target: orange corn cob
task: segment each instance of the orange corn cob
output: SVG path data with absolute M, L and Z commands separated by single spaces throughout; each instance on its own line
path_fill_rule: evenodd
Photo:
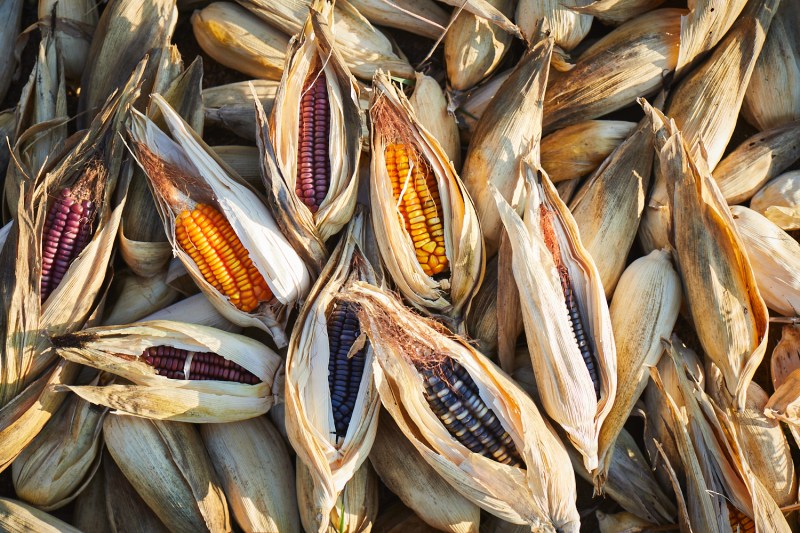
M 756 530 L 754 521 L 749 517 L 733 506 L 729 504 L 727 504 L 731 528 L 733 533 L 755 533 Z
M 446 270 L 448 266 L 444 241 L 444 232 L 441 218 L 439 192 L 435 177 L 429 166 L 419 155 L 414 148 L 404 144 L 397 143 L 388 145 L 385 150 L 386 167 L 392 183 L 394 199 L 398 205 L 400 216 L 415 246 L 417 258 L 425 273 L 431 277 Z
M 176 237 L 181 246 L 192 258 L 208 283 L 227 296 L 232 304 L 244 312 L 251 312 L 262 302 L 271 301 L 272 295 L 263 277 L 249 257 L 249 253 L 244 247 L 231 226 L 221 213 L 209 205 L 199 204 L 192 210 L 185 210 L 178 215 L 176 222 Z

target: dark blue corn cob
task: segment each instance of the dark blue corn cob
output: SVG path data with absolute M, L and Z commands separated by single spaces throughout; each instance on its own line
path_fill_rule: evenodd
M 261 380 L 256 376 L 239 365 L 217 354 L 209 352 L 197 352 L 166 346 L 157 346 L 146 349 L 142 355 L 146 363 L 155 368 L 158 374 L 173 379 L 209 380 L 237 382 L 247 384 L 258 384 Z M 191 359 L 188 377 L 185 373 L 186 359 L 191 355 Z
M 357 398 L 366 360 L 366 346 L 348 359 L 348 354 L 353 344 L 360 334 L 360 326 L 354 310 L 351 304 L 347 302 L 336 302 L 327 322 L 327 328 L 329 340 L 329 356 L 328 377 L 335 428 L 337 437 L 344 438 L 350 422 Z
M 496 415 L 484 402 L 480 396 L 477 385 L 467 371 L 453 359 L 449 358 L 434 366 L 417 365 L 417 369 L 422 374 L 426 400 L 433 411 L 446 427 L 451 435 L 470 450 L 501 463 L 524 468 L 524 464 L 511 437 L 503 427 Z

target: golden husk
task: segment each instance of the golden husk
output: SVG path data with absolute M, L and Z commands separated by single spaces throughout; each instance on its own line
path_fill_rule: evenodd
M 43 511 L 18 501 L 7 498 L 0 498 L 0 529 L 9 533 L 26 533 L 34 531 L 38 533 L 80 533 L 80 531 L 67 523 L 50 515 Z
M 766 183 L 751 199 L 750 208 L 758 212 L 785 231 L 791 231 L 800 229 L 800 171 L 790 171 L 775 178 Z
M 665 2 L 665 0 L 595 0 L 587 5 L 574 7 L 573 10 L 577 12 L 593 16 L 604 24 L 611 25 L 618 25 L 628 20 L 652 10 Z
M 131 323 L 158 311 L 174 302 L 178 297 L 178 291 L 167 284 L 165 273 L 147 278 L 143 278 L 131 273 L 122 273 L 112 281 L 112 293 L 116 292 L 116 297 L 113 304 L 107 305 L 103 325 L 115 325 Z
M 101 502 L 103 506 L 94 508 L 95 512 L 103 513 L 110 532 L 151 533 L 166 533 L 170 531 L 160 520 L 127 479 L 107 450 L 103 454 L 103 463 L 102 470 L 97 474 L 101 479 L 103 493 Z M 83 531 L 96 531 L 90 529 L 86 529 Z
M 592 0 L 519 0 L 516 8 L 515 21 L 525 35 L 529 39 L 535 38 L 536 26 L 540 20 L 544 21 L 542 30 L 547 32 L 555 39 L 555 44 L 564 50 L 569 51 L 576 47 L 588 33 L 591 27 L 593 17 L 573 10 L 572 8 L 586 6 Z
M 449 158 L 455 170 L 459 171 L 461 167 L 461 144 L 457 122 L 455 116 L 449 111 L 447 99 L 439 84 L 431 77 L 421 73 L 416 73 L 416 80 L 414 91 L 409 100 L 421 125 L 430 132 L 433 137 L 437 139 Z
M 79 81 L 86 65 L 93 33 L 98 23 L 98 11 L 94 0 L 38 0 L 38 16 L 41 22 L 48 26 L 55 27 L 55 37 L 64 62 L 64 68 L 67 79 L 74 81 Z M 55 20 L 51 20 L 51 16 L 55 16 Z
M 434 40 L 438 39 L 444 32 L 449 20 L 449 13 L 432 0 L 405 0 L 401 3 L 389 2 L 382 0 L 351 0 L 350 3 L 361 13 L 374 24 L 399 29 Z

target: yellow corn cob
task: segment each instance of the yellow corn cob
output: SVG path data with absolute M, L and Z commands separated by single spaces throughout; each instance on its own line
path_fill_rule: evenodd
M 205 279 L 219 291 L 228 296 L 232 304 L 241 310 L 247 312 L 253 311 L 260 303 L 271 300 L 272 295 L 263 277 L 252 262 L 247 251 L 235 233 L 232 227 L 220 212 L 208 205 L 198 204 L 194 210 L 185 210 L 178 215 L 176 222 L 176 237 L 181 246 L 190 256 L 199 268 Z
M 385 150 L 386 167 L 392 183 L 394 198 L 406 229 L 414 244 L 418 261 L 427 275 L 432 276 L 443 272 L 448 266 L 444 241 L 444 232 L 440 212 L 440 199 L 435 177 L 429 166 L 413 148 L 403 144 L 389 144 Z
M 728 503 L 729 518 L 731 529 L 733 533 L 755 533 L 756 530 L 754 521 L 749 517 Z

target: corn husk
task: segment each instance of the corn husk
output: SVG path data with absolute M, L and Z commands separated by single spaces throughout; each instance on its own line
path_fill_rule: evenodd
M 129 416 L 107 416 L 102 429 L 106 445 L 116 464 L 136 491 L 164 524 L 173 532 L 219 531 L 230 532 L 231 527 L 227 504 L 209 457 L 195 428 L 188 424 L 150 420 Z
M 643 14 L 663 4 L 665 0 L 595 0 L 586 5 L 573 7 L 571 10 L 584 14 L 593 16 L 605 25 L 618 25 L 623 23 L 630 19 Z
M 684 73 L 689 72 L 697 60 L 714 47 L 727 33 L 747 4 L 748 0 L 695 0 L 689 4 L 690 12 L 682 18 L 680 32 L 680 51 L 676 73 L 678 77 L 682 77 Z
M 600 533 L 637 533 L 649 530 L 657 525 L 640 518 L 632 513 L 624 512 L 607 514 L 599 510 L 595 512 Z
M 55 28 L 54 34 L 64 62 L 64 68 L 67 79 L 74 81 L 79 81 L 86 65 L 93 33 L 98 23 L 98 13 L 95 3 L 91 0 L 38 0 L 38 16 L 41 22 L 51 30 Z
M 570 208 L 581 235 L 581 240 L 594 260 L 607 297 L 611 296 L 625 268 L 628 254 L 633 244 L 645 206 L 645 199 L 648 192 L 653 159 L 653 135 L 649 121 L 645 117 L 635 130 L 602 164 L 570 201 Z
M 542 166 L 554 183 L 579 178 L 591 173 L 637 128 L 635 123 L 623 121 L 599 120 L 591 120 L 569 126 L 544 137 L 541 142 L 540 153 Z
M 742 112 L 746 120 L 761 130 L 769 129 L 800 119 L 800 51 L 800 7 L 796 2 L 782 1 L 777 11 L 762 51 L 757 60 L 752 77 L 745 94 Z
M 573 10 L 572 8 L 585 6 L 592 0 L 519 0 L 516 9 L 515 21 L 527 38 L 531 39 L 536 33 L 535 27 L 539 20 L 544 20 L 543 30 L 548 32 L 554 39 L 556 44 L 565 51 L 569 51 L 576 47 L 588 33 L 591 27 L 593 17 Z
M 8 89 L 12 81 L 17 65 L 17 58 L 15 55 L 15 42 L 20 29 L 22 17 L 23 0 L 10 0 L 3 3 L 0 7 L 0 20 L 4 21 L 0 37 L 0 72 L 0 101 L 4 100 Z
M 351 0 L 350 4 L 374 24 L 399 29 L 434 40 L 438 39 L 445 31 L 450 15 L 436 3 L 431 0 L 406 0 L 401 4 L 379 0 Z
M 487 261 L 486 272 L 483 281 L 471 304 L 466 323 L 466 330 L 469 337 L 474 340 L 476 349 L 493 359 L 497 353 L 498 347 L 498 300 L 499 296 L 498 261 L 496 257 Z
M 199 430 L 228 499 L 233 516 L 242 529 L 247 532 L 291 533 L 300 531 L 292 464 L 286 447 L 279 433 L 265 417 L 258 417 L 251 420 L 221 424 L 204 424 Z
M 323 531 L 329 528 L 328 520 L 339 497 L 368 455 L 377 430 L 379 399 L 372 378 L 372 347 L 366 346 L 364 370 L 359 387 L 359 391 L 346 436 L 342 439 L 337 438 L 331 402 L 332 391 L 328 385 L 329 345 L 327 322 L 340 290 L 347 281 L 355 278 L 376 285 L 376 277 L 363 250 L 365 216 L 359 214 L 351 223 L 326 267 L 312 289 L 307 302 L 301 310 L 290 341 L 286 367 L 286 427 L 289 439 L 300 460 L 304 463 L 313 487 L 309 494 L 310 516 L 319 516 L 322 520 L 314 522 L 313 531 Z M 354 344 L 354 348 L 364 342 L 363 338 Z
M 786 231 L 800 230 L 800 171 L 789 171 L 767 182 L 751 199 L 750 208 L 764 216 L 780 228 Z
M 170 530 L 165 526 L 126 478 L 107 450 L 103 455 L 103 464 L 102 471 L 97 473 L 101 478 L 104 504 L 102 508 L 94 510 L 105 513 L 105 519 L 109 525 L 109 531 L 132 533 L 166 533 Z M 96 531 L 88 528 L 83 531 Z
M 794 420 L 799 419 L 795 405 L 799 396 L 796 383 L 800 380 L 800 372 L 796 372 L 800 367 L 800 326 L 793 324 L 783 326 L 780 340 L 775 347 L 771 356 L 771 362 L 770 366 L 772 382 L 775 391 L 765 407 L 764 414 L 770 418 L 774 418 L 786 422 L 795 442 L 800 444 L 800 425 L 796 424 Z
M 89 403 L 76 397 L 71 397 L 61 407 L 42 430 L 12 463 L 12 477 L 16 494 L 21 499 L 45 511 L 55 510 L 74 500 L 85 488 L 96 472 L 100 463 L 101 440 L 100 435 L 105 410 L 96 408 Z
M 615 291 L 610 310 L 611 321 L 617 353 L 617 395 L 600 433 L 599 442 L 599 457 L 606 476 L 611 466 L 613 450 L 618 436 L 649 380 L 649 368 L 656 366 L 663 352 L 662 339 L 669 337 L 676 323 L 681 302 L 681 288 L 680 279 L 670 261 L 669 253 L 665 251 L 656 251 L 635 261 L 625 270 Z
M 420 124 L 439 142 L 456 170 L 460 170 L 461 156 L 461 144 L 458 127 L 455 117 L 449 110 L 445 95 L 438 83 L 432 77 L 416 72 L 416 81 L 413 93 L 409 99 L 410 104 L 419 120 Z
M 543 127 L 546 133 L 565 126 L 596 118 L 630 105 L 637 97 L 652 94 L 662 86 L 665 73 L 673 71 L 678 64 L 681 19 L 686 10 L 674 9 L 660 9 L 652 11 L 628 21 L 595 43 L 580 56 L 570 71 L 552 80 L 545 94 Z M 619 72 L 625 72 L 625 76 L 619 76 Z
M 113 533 L 106 509 L 105 466 L 112 460 L 102 461 L 100 466 L 85 488 L 76 498 L 71 522 L 78 529 L 82 531 L 90 531 L 98 533 Z M 120 474 L 124 482 L 128 482 Z M 148 510 L 147 506 L 143 505 Z
M 117 291 L 117 296 L 113 305 L 106 309 L 106 314 L 102 325 L 112 325 L 127 324 L 141 319 L 173 303 L 178 297 L 178 292 L 166 283 L 166 273 L 148 278 L 144 278 L 128 273 L 123 273 L 115 279 L 112 285 L 112 290 Z
M 800 156 L 800 147 L 796 141 L 800 131 L 800 120 L 762 132 L 746 140 L 724 158 L 713 171 L 714 177 L 727 202 L 731 204 L 745 202 L 770 180 L 788 169 Z
M 11 148 L 15 143 L 15 109 L 13 108 L 0 111 L 0 175 L 5 176 L 10 157 Z M 3 209 L 7 208 L 4 203 Z
M 450 161 L 439 142 L 420 124 L 407 99 L 392 83 L 385 74 L 380 71 L 373 81 L 374 91 L 370 106 L 371 129 L 371 164 L 370 199 L 372 210 L 372 221 L 382 261 L 401 294 L 415 307 L 425 312 L 447 316 L 457 324 L 463 320 L 463 314 L 482 280 L 485 268 L 484 250 L 477 214 L 464 185 L 454 170 Z M 395 141 L 411 145 L 430 166 L 438 187 L 446 253 L 451 270 L 445 279 L 438 280 L 425 274 L 417 259 L 414 244 L 401 221 L 384 160 L 385 147 Z
M 438 531 L 457 533 L 477 533 L 480 522 L 480 508 L 464 497 L 443 479 L 423 458 L 388 414 L 384 412 L 374 443 L 370 452 L 370 461 L 381 480 L 393 493 L 398 495 L 402 502 L 426 524 Z
M 133 70 L 151 49 L 165 46 L 171 41 L 178 15 L 174 0 L 112 0 L 104 10 L 93 37 L 85 70 L 81 79 L 80 88 L 79 111 L 87 113 L 81 120 L 87 123 L 93 118 L 105 101 L 114 91 L 123 86 Z
M 345 0 L 336 1 L 336 7 L 333 18 L 332 33 L 335 37 L 335 44 L 351 72 L 356 76 L 364 80 L 370 80 L 378 69 L 387 69 L 394 75 L 411 79 L 414 71 L 406 59 L 397 54 L 388 38 L 378 29 L 373 26 L 355 7 Z M 264 21 L 287 35 L 295 35 L 301 32 L 308 15 L 308 10 L 314 0 L 236 0 L 241 4 Z
M 224 146 L 213 146 L 211 147 L 217 157 L 230 167 L 243 179 L 251 186 L 256 188 L 262 185 L 261 165 L 258 147 L 253 146 L 233 145 L 226 145 Z
M 461 130 L 462 139 L 465 143 L 469 142 L 476 128 L 480 118 L 494 98 L 500 88 L 515 70 L 511 69 L 496 74 L 480 85 L 467 92 L 463 99 L 456 109 L 456 114 Z
M 575 221 L 536 161 L 524 160 L 521 171 L 525 186 L 525 200 L 521 207 L 523 215 L 519 216 L 496 190 L 495 197 L 513 252 L 513 275 L 518 289 L 527 341 L 542 404 L 549 416 L 566 431 L 571 442 L 584 458 L 585 469 L 594 474 L 598 467 L 598 435 L 614 402 L 617 386 L 616 350 L 609 313 L 601 280 L 594 262 L 582 244 Z M 560 253 L 559 262 L 567 270 L 588 341 L 592 344 L 600 389 L 599 398 L 595 393 L 595 387 L 574 335 L 559 274 L 547 239 L 555 239 Z M 546 212 L 551 224 L 551 229 L 544 228 L 541 218 Z M 553 233 L 547 237 L 545 231 Z
M 703 159 L 693 159 L 689 147 L 676 124 L 646 105 L 646 111 L 653 116 L 659 116 L 663 124 L 656 132 L 656 148 L 660 164 L 660 172 L 666 178 L 669 194 L 669 204 L 673 219 L 671 238 L 684 287 L 686 301 L 700 341 L 707 356 L 721 369 L 729 394 L 736 396 L 736 404 L 744 408 L 748 385 L 766 350 L 768 319 L 767 309 L 761 296 L 743 243 L 736 231 L 732 217 Z
M 514 37 L 486 19 L 469 12 L 461 11 L 451 24 L 444 38 L 444 57 L 449 85 L 455 90 L 460 91 L 469 89 L 492 73 L 499 65 L 511 46 Z M 486 0 L 505 16 L 511 16 L 515 3 L 511 0 Z
M 239 82 L 203 89 L 204 121 L 212 125 L 223 127 L 243 138 L 254 141 L 257 129 L 254 108 L 254 98 L 250 83 L 255 90 L 256 96 L 267 113 L 271 113 L 279 83 L 273 80 L 253 80 L 245 82 Z
M 52 516 L 41 510 L 18 501 L 7 498 L 0 498 L 0 529 L 9 533 L 25 533 L 33 531 L 40 533 L 80 533 L 80 531 L 65 522 Z
M 304 296 L 310 283 L 308 271 L 297 253 L 292 249 L 255 192 L 230 173 L 231 169 L 222 167 L 210 150 L 160 95 L 153 95 L 174 139 L 172 140 L 141 113 L 135 112 L 128 132 L 134 143 L 138 160 L 153 184 L 158 210 L 174 252 L 195 282 L 223 316 L 241 326 L 257 327 L 269 333 L 280 348 L 286 343 L 284 329 L 288 308 Z M 210 203 L 224 215 L 249 253 L 250 258 L 264 277 L 274 297 L 273 301 L 262 305 L 252 313 L 244 313 L 207 282 L 192 259 L 178 244 L 175 237 L 175 218 L 186 206 L 186 201 Z M 164 175 L 163 164 L 170 165 L 173 170 Z
M 307 231 L 318 234 L 318 239 L 324 242 L 340 231 L 353 216 L 358 189 L 358 171 L 361 152 L 360 134 L 365 118 L 359 106 L 359 88 L 334 43 L 331 31 L 333 9 L 330 3 L 314 1 L 311 13 L 299 38 L 293 41 L 287 53 L 286 69 L 277 93 L 270 121 L 269 131 L 283 180 L 287 189 L 281 196 L 294 197 L 293 201 L 288 198 L 272 213 L 280 220 L 282 213 L 305 222 L 310 218 L 314 219 Z M 328 134 L 328 155 L 330 166 L 330 180 L 328 192 L 314 214 L 297 196 L 295 190 L 299 169 L 301 103 L 307 80 L 314 73 L 315 63 L 321 65 L 325 73 L 330 113 L 330 126 Z M 280 177 L 264 172 L 266 181 L 274 181 Z M 305 210 L 307 215 L 297 216 L 297 210 Z M 267 190 L 274 189 L 275 184 L 267 184 Z
M 432 527 L 426 523 L 409 509 L 400 503 L 396 503 L 387 510 L 381 509 L 374 525 L 375 531 L 380 531 L 386 533 L 436 533 L 441 530 Z
M 85 329 L 81 332 L 51 339 L 59 355 L 65 359 L 87 365 L 121 377 L 133 383 L 98 386 L 73 386 L 68 388 L 89 402 L 109 407 L 121 412 L 152 419 L 199 423 L 218 423 L 248 419 L 266 413 L 276 401 L 283 381 L 281 358 L 266 346 L 247 337 L 203 326 L 176 322 L 157 321 L 139 323 L 126 326 L 111 326 Z M 198 352 L 213 352 L 241 366 L 258 377 L 262 382 L 252 385 L 237 382 L 191 379 L 174 379 L 161 375 L 141 358 L 147 348 L 163 345 Z
M 203 50 L 220 64 L 256 78 L 279 81 L 284 67 L 284 51 L 288 46 L 289 38 L 278 30 L 264 23 L 256 16 L 240 6 L 230 2 L 215 2 L 193 14 L 191 19 L 195 38 Z
M 528 524 L 544 531 L 577 531 L 579 526 L 574 479 L 565 449 L 528 396 L 508 377 L 467 343 L 443 334 L 443 326 L 413 314 L 398 301 L 379 290 L 357 281 L 343 296 L 361 307 L 357 316 L 375 350 L 376 362 L 373 368 L 382 403 L 402 431 L 430 466 L 449 483 L 471 501 L 493 514 L 511 522 Z M 475 381 L 485 402 L 493 411 L 513 440 L 525 463 L 526 469 L 502 464 L 470 451 L 452 436 L 433 412 L 424 397 L 421 379 L 413 361 L 435 360 L 436 354 L 444 354 L 461 364 Z
M 219 313 L 203 294 L 199 293 L 179 301 L 169 306 L 163 308 L 143 318 L 142 321 L 153 321 L 158 320 L 177 321 L 211 327 L 235 333 L 239 332 L 242 328 L 232 323 Z
M 552 40 L 546 39 L 536 44 L 521 60 L 511 76 L 506 80 L 482 115 L 470 142 L 462 173 L 465 184 L 475 203 L 487 249 L 487 257 L 493 256 L 498 250 L 502 226 L 495 202 L 489 184 L 497 188 L 505 199 L 516 205 L 522 188 L 518 171 L 521 159 L 537 148 L 541 138 L 542 102 L 548 75 L 547 71 L 552 51 Z

